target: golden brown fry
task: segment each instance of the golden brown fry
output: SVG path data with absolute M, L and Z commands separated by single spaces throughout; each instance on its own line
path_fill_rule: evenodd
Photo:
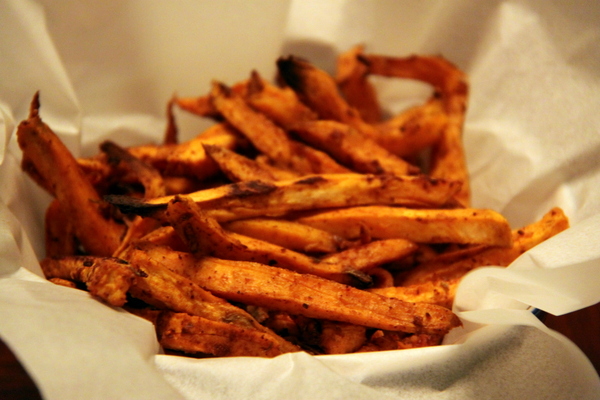
M 350 263 L 321 262 L 305 255 L 264 241 L 226 231 L 222 228 L 216 220 L 208 216 L 190 198 L 178 196 L 170 202 L 165 213 L 166 218 L 193 254 L 213 256 L 231 260 L 258 262 L 269 265 L 275 265 L 298 272 L 311 274 L 344 283 L 350 283 L 354 281 L 361 284 L 370 283 L 369 277 L 354 269 Z
M 349 50 L 340 54 L 337 59 L 335 79 L 340 90 L 349 105 L 355 108 L 359 113 L 362 119 L 368 123 L 377 123 L 381 121 L 382 116 L 381 110 L 375 89 L 370 83 L 368 79 L 368 68 L 359 56 L 363 53 L 364 48 L 361 44 L 353 47 Z
M 346 246 L 346 241 L 343 239 L 326 231 L 288 220 L 268 218 L 254 218 L 229 222 L 225 224 L 224 228 L 232 232 L 268 242 L 293 250 L 308 253 L 331 253 L 339 251 L 341 248 Z
M 456 255 L 451 255 L 450 262 L 444 259 L 443 255 L 429 262 L 420 265 L 403 275 L 397 283 L 406 286 L 441 280 L 449 281 L 461 277 L 474 268 L 485 266 L 507 266 L 519 256 L 526 251 L 569 227 L 568 219 L 560 208 L 553 208 L 538 221 L 513 232 L 513 246 L 506 248 L 492 247 L 483 249 L 477 253 L 473 254 L 469 251 L 466 252 L 466 257 L 456 260 Z
M 332 120 L 348 124 L 364 135 L 376 140 L 378 133 L 375 127 L 365 122 L 356 109 L 350 106 L 340 94 L 334 78 L 324 71 L 318 68 L 307 61 L 291 56 L 286 58 L 282 57 L 277 60 L 277 64 L 279 75 L 298 95 L 301 100 L 317 113 L 320 119 L 327 120 Z
M 224 173 L 227 178 L 233 182 L 259 180 L 267 182 L 271 182 L 277 180 L 275 175 L 269 170 L 263 167 L 255 161 L 235 152 L 219 146 L 205 144 L 204 149 L 210 158 L 218 165 L 220 170 Z
M 200 134 L 188 141 L 178 144 L 150 145 L 135 146 L 127 149 L 133 156 L 152 166 L 165 175 L 185 176 L 202 180 L 212 176 L 219 170 L 216 164 L 204 153 L 203 144 L 217 145 L 229 149 L 239 148 L 245 146 L 243 137 L 230 124 L 220 123 L 211 126 Z
M 289 345 L 283 346 L 281 340 L 277 340 L 274 336 L 257 330 L 219 321 L 214 321 L 204 318 L 183 313 L 177 313 L 162 311 L 156 318 L 156 327 L 157 337 L 162 347 L 166 349 L 184 352 L 190 354 L 208 354 L 221 357 L 250 356 L 261 357 L 274 357 L 289 352 L 299 350 Z
M 117 164 L 121 165 L 135 177 L 134 179 L 141 183 L 144 188 L 144 197 L 149 198 L 158 197 L 166 195 L 166 188 L 161 175 L 156 169 L 130 154 L 127 150 L 110 141 L 105 141 L 100 144 L 100 148 L 107 156 L 109 164 Z
M 278 217 L 297 211 L 366 205 L 391 205 L 425 207 L 440 207 L 445 205 L 460 188 L 459 183 L 442 180 L 433 180 L 425 176 L 364 175 L 356 174 L 326 174 L 310 176 L 301 179 L 268 183 L 258 181 L 242 182 L 191 193 L 188 196 L 201 206 L 210 216 L 221 222 L 261 216 Z M 146 201 L 142 201 L 123 196 L 108 196 L 104 198 L 127 213 L 136 213 L 148 215 L 162 211 L 174 196 L 168 196 Z
M 366 327 L 347 323 L 329 321 L 325 320 L 321 322 L 321 330 L 322 328 L 319 344 L 325 354 L 345 354 L 354 352 L 366 343 Z
M 299 121 L 316 120 L 317 116 L 315 112 L 302 103 L 294 91 L 287 87 L 283 88 L 278 87 L 261 78 L 257 72 L 253 71 L 249 80 L 247 93 L 245 99 L 251 107 L 265 115 L 283 128 L 287 129 L 295 124 Z
M 136 278 L 130 290 L 131 295 L 155 307 L 198 316 L 209 320 L 230 323 L 244 328 L 256 330 L 270 336 L 274 340 L 278 342 L 283 352 L 299 351 L 297 347 L 278 336 L 269 329 L 261 325 L 248 313 L 215 296 L 195 283 L 176 272 L 168 269 L 165 265 L 166 255 L 171 253 L 185 255 L 193 258 L 186 260 L 182 259 L 176 267 L 180 270 L 185 267 L 185 262 L 194 263 L 194 257 L 188 253 L 165 252 L 162 258 L 156 252 L 152 255 L 147 251 L 132 249 L 128 254 L 128 259 L 136 272 Z
M 113 306 L 121 306 L 125 304 L 126 300 L 126 295 L 135 279 L 135 275 L 134 271 L 125 260 L 109 257 L 72 256 L 57 258 L 45 258 L 40 264 L 47 279 L 57 278 L 62 279 L 85 283 L 89 292 Z
M 246 136 L 259 151 L 269 157 L 279 167 L 296 171 L 306 174 L 329 172 L 333 173 L 340 172 L 347 172 L 347 169 L 340 166 L 325 153 L 317 151 L 290 139 L 285 131 L 264 115 L 252 109 L 241 96 L 237 95 L 224 85 L 219 83 L 214 83 L 211 93 L 213 104 L 226 119 L 230 123 Z M 316 165 L 312 162 L 315 157 L 319 161 Z
M 396 286 L 381 288 L 368 289 L 370 292 L 379 294 L 388 297 L 396 298 L 404 301 L 434 304 L 442 306 L 451 309 L 459 279 L 446 280 L 430 281 L 408 286 Z
M 58 200 L 55 199 L 51 202 L 46 211 L 45 218 L 45 251 L 46 257 L 60 257 L 74 255 L 77 250 L 77 244 L 75 236 L 74 226 L 67 216 L 65 216 Z
M 380 134 L 376 139 L 379 144 L 392 153 L 402 157 L 407 157 L 416 155 L 422 150 L 430 147 L 438 142 L 447 126 L 448 121 L 448 117 L 443 107 L 443 102 L 438 98 L 434 97 L 424 104 L 412 107 L 393 117 L 385 121 L 380 123 L 376 126 Z
M 466 75 L 455 66 L 442 57 L 438 56 L 413 56 L 401 58 L 367 54 L 360 55 L 369 66 L 369 72 L 373 74 L 391 77 L 414 79 L 420 80 L 431 84 L 443 103 L 448 117 L 448 121 L 445 130 L 433 149 L 430 175 L 434 177 L 455 180 L 463 182 L 463 186 L 456 199 L 465 207 L 470 204 L 470 191 L 469 176 L 462 141 L 462 133 L 468 99 L 469 88 Z
M 388 239 L 386 240 L 380 240 L 357 246 L 352 247 L 346 250 L 322 257 L 322 261 L 330 263 L 351 265 L 356 270 L 368 272 L 372 269 L 384 264 L 406 257 L 417 249 L 417 244 L 404 239 Z
M 18 142 L 26 160 L 30 161 L 37 172 L 52 190 L 52 194 L 58 199 L 64 214 L 68 217 L 78 239 L 87 252 L 99 255 L 110 256 L 119 245 L 121 237 L 124 232 L 124 226 L 105 216 L 107 205 L 99 196 L 92 185 L 85 177 L 73 156 L 52 130 L 42 121 L 39 115 L 39 93 L 32 99 L 29 118 L 19 124 L 17 135 Z
M 492 210 L 482 209 L 416 209 L 382 206 L 364 206 L 314 212 L 306 216 L 298 218 L 298 222 L 324 230 L 348 239 L 355 239 L 361 236 L 361 230 L 366 230 L 371 237 L 378 238 L 401 238 L 419 243 L 444 243 L 483 244 L 497 246 L 509 247 L 512 242 L 510 226 L 505 218 Z
M 378 144 L 375 140 L 360 133 L 348 125 L 340 122 L 327 120 L 301 122 L 291 127 L 291 132 L 297 135 L 310 144 L 326 152 L 339 162 L 355 171 L 363 173 L 389 173 L 397 175 L 404 175 L 418 172 L 418 168 L 393 154 Z
M 157 259 L 166 267 L 186 276 L 194 282 L 221 297 L 230 300 L 286 312 L 295 315 L 338 321 L 384 329 L 412 332 L 445 333 L 461 323 L 450 310 L 442 307 L 417 303 L 410 303 L 388 298 L 315 276 L 308 274 L 301 274 L 288 270 L 252 262 L 223 260 L 211 257 L 198 258 L 188 253 L 175 252 L 167 248 L 150 247 L 136 253 L 142 253 L 145 257 Z

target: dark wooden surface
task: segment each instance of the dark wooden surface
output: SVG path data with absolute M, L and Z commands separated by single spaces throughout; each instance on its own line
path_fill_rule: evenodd
M 600 374 L 600 304 L 559 317 L 548 315 L 543 318 L 546 325 L 570 338 L 588 357 Z M 30 400 L 41 399 L 40 394 L 34 383 L 10 350 L 4 343 L 0 341 L 0 400 Z

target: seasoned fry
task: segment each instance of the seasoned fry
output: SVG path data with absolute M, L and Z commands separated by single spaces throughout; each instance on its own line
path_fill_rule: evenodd
M 162 311 L 157 316 L 155 322 L 158 341 L 163 348 L 194 354 L 197 353 L 208 354 L 221 357 L 249 356 L 262 357 L 274 357 L 289 352 L 299 350 L 290 346 L 285 346 L 273 336 L 257 330 L 219 321 L 214 321 L 197 316 L 181 313 L 175 313 L 167 311 Z
M 58 285 L 85 290 L 100 300 L 153 322 L 160 345 L 169 353 L 221 357 L 247 356 L 270 357 L 303 350 L 311 354 L 342 354 L 440 345 L 445 334 L 462 323 L 452 311 L 455 291 L 463 276 L 474 268 L 489 265 L 506 266 L 525 251 L 569 227 L 568 220 L 560 208 L 553 209 L 540 220 L 515 231 L 497 211 L 469 207 L 470 187 L 462 140 L 469 88 L 465 74 L 442 56 L 394 57 L 365 53 L 363 46 L 356 46 L 338 56 L 335 76 L 294 55 L 277 59 L 277 83 L 271 83 L 252 70 L 249 78 L 230 86 L 214 81 L 208 94 L 195 97 L 171 97 L 167 104 L 163 143 L 126 147 L 105 140 L 96 156 L 76 160 L 39 116 L 39 96 L 33 98 L 29 118 L 19 125 L 17 140 L 23 152 L 21 168 L 54 198 L 45 215 L 46 257 L 40 262 L 46 278 Z M 383 115 L 372 81 L 384 84 L 388 78 L 420 80 L 432 86 L 432 94 L 421 103 L 390 117 Z M 213 121 L 213 126 L 180 144 L 176 108 Z
M 509 247 L 512 242 L 510 226 L 504 217 L 492 210 L 480 209 L 415 209 L 381 206 L 366 206 L 337 209 L 315 212 L 297 219 L 298 222 L 324 230 L 348 239 L 356 239 L 362 234 L 361 230 L 366 230 L 370 236 L 381 239 L 386 238 L 401 238 L 419 243 L 443 243 L 482 244 L 494 246 Z
M 106 205 L 82 172 L 73 156 L 52 130 L 42 121 L 39 115 L 39 93 L 36 93 L 31 103 L 29 118 L 19 124 L 17 132 L 18 143 L 26 159 L 35 168 L 36 174 L 40 176 L 59 202 L 64 215 L 67 216 L 79 241 L 87 251 L 100 255 L 110 256 L 118 246 L 124 230 L 123 225 L 107 217 Z
M 460 323 L 454 314 L 446 308 L 425 304 L 404 302 L 370 293 L 362 290 L 308 274 L 300 274 L 287 270 L 253 262 L 224 260 L 212 257 L 197 258 L 190 254 L 153 247 L 144 252 L 138 251 L 162 262 L 166 267 L 184 275 L 209 291 L 229 300 L 279 310 L 312 318 L 319 318 L 390 330 L 414 332 L 445 333 Z
M 242 182 L 191 193 L 189 197 L 207 211 L 208 215 L 222 222 L 246 218 L 267 216 L 274 217 L 282 216 L 293 212 L 316 209 L 370 205 L 390 205 L 424 207 L 440 207 L 446 205 L 460 188 L 459 184 L 451 181 L 433 180 L 426 176 L 363 175 L 358 174 L 327 174 L 310 176 L 301 179 L 268 183 L 257 181 Z M 122 196 L 106 196 L 105 200 L 120 208 L 123 212 L 147 215 L 163 211 L 173 195 L 154 199 L 145 202 Z
M 521 254 L 542 242 L 568 228 L 570 223 L 560 208 L 553 208 L 538 221 L 513 232 L 513 246 L 505 248 L 493 247 L 483 249 L 479 253 L 471 254 L 449 263 L 441 257 L 420 265 L 405 274 L 403 278 L 399 283 L 404 286 L 442 280 L 448 281 L 462 276 L 474 268 L 485 266 L 507 266 Z
M 432 177 L 461 181 L 463 185 L 456 199 L 464 206 L 468 206 L 470 202 L 470 191 L 469 176 L 462 141 L 462 131 L 467 107 L 469 86 L 465 74 L 441 56 L 412 56 L 403 58 L 366 54 L 360 55 L 368 65 L 370 73 L 390 77 L 415 79 L 430 83 L 440 97 L 446 111 L 448 120 L 446 127 L 433 150 L 430 173 Z
M 329 261 L 321 262 L 305 255 L 267 242 L 225 231 L 216 220 L 210 217 L 199 208 L 191 199 L 179 196 L 170 201 L 165 214 L 166 218 L 192 253 L 199 255 L 213 256 L 229 260 L 247 261 L 258 262 L 269 265 L 275 265 L 298 272 L 316 275 L 339 282 L 348 283 L 358 281 L 363 284 L 371 282 L 369 278 L 353 267 L 352 263 L 337 263 Z
M 376 123 L 380 122 L 382 118 L 382 114 L 377 95 L 374 88 L 370 83 L 368 79 L 368 67 L 360 56 L 363 52 L 364 46 L 358 45 L 339 55 L 337 59 L 335 79 L 340 90 L 349 105 L 355 108 L 359 113 L 362 119 L 368 123 Z
M 206 153 L 219 167 L 220 170 L 233 182 L 259 180 L 267 182 L 271 182 L 278 179 L 270 170 L 263 167 L 254 161 L 246 157 L 235 152 L 219 146 L 205 144 L 203 147 Z
M 337 161 L 353 170 L 363 173 L 389 173 L 397 175 L 403 175 L 417 173 L 418 169 L 390 152 L 381 146 L 374 140 L 360 133 L 348 125 L 336 121 L 319 120 L 298 123 L 291 128 L 291 132 L 297 135 L 310 144 L 332 155 Z
M 314 228 L 307 225 L 283 219 L 263 218 L 254 218 L 234 221 L 225 224 L 224 228 L 232 232 L 262 240 L 278 245 L 282 247 L 306 253 L 331 253 L 336 252 L 349 245 L 344 239 L 323 230 Z

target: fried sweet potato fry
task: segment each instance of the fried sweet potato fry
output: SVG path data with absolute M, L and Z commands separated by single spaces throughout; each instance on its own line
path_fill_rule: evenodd
M 211 92 L 211 98 L 214 105 L 226 119 L 230 123 L 246 136 L 259 151 L 269 157 L 277 166 L 307 174 L 328 172 L 332 173 L 341 172 L 347 172 L 347 169 L 340 166 L 325 153 L 310 148 L 290 139 L 285 131 L 264 115 L 252 109 L 241 96 L 238 96 L 222 83 L 214 83 Z M 320 161 L 316 165 L 311 162 L 315 157 Z M 329 167 L 326 171 L 323 167 Z
M 253 160 L 235 152 L 219 146 L 205 144 L 204 149 L 210 158 L 218 165 L 220 170 L 233 182 L 259 180 L 267 182 L 271 182 L 277 180 L 276 176 L 270 170 L 265 168 Z
M 358 45 L 338 55 L 336 66 L 335 80 L 341 92 L 349 105 L 355 108 L 365 122 L 374 124 L 382 121 L 382 114 L 376 92 L 374 88 L 368 80 L 368 67 L 359 56 L 363 53 L 364 46 Z
M 47 279 L 55 278 L 84 283 L 91 294 L 103 300 L 107 303 L 114 306 L 121 306 L 125 304 L 126 300 L 126 295 L 135 280 L 135 272 L 126 261 L 111 257 L 69 256 L 58 258 L 45 258 L 40 264 Z
M 354 269 L 367 272 L 374 268 L 389 262 L 397 260 L 407 256 L 417 250 L 417 244 L 404 239 L 387 239 L 385 240 L 380 240 L 357 246 L 325 256 L 321 260 L 328 263 L 352 265 Z
M 177 313 L 166 311 L 160 311 L 154 320 L 158 339 L 163 348 L 191 354 L 208 354 L 220 357 L 251 356 L 258 357 L 274 357 L 286 353 L 299 350 L 290 346 L 283 346 L 281 341 L 272 336 L 257 330 L 219 321 L 213 321 L 205 318 L 184 313 Z
M 396 298 L 404 301 L 434 304 L 442 306 L 451 309 L 459 279 L 455 278 L 456 279 L 432 281 L 425 282 L 408 286 L 396 286 L 381 288 L 368 289 L 368 291 L 388 297 Z
M 371 138 L 362 134 L 347 124 L 331 120 L 304 121 L 293 126 L 290 131 L 300 137 L 308 143 L 332 155 L 337 161 L 355 171 L 363 173 L 389 173 L 397 175 L 405 175 L 419 172 L 419 169 L 388 151 Z
M 277 61 L 279 75 L 289 87 L 296 92 L 301 100 L 317 113 L 320 119 L 327 120 L 332 120 L 348 124 L 364 135 L 376 140 L 378 133 L 375 127 L 365 122 L 355 108 L 351 107 L 341 95 L 334 78 L 325 71 L 318 68 L 306 60 L 292 56 L 288 57 L 280 57 Z
M 289 249 L 306 253 L 331 253 L 336 252 L 349 245 L 344 239 L 323 230 L 314 228 L 307 225 L 283 219 L 263 218 L 248 219 L 233 221 L 223 225 L 225 229 L 235 233 L 266 241 Z
M 440 207 L 446 205 L 460 188 L 460 184 L 451 181 L 433 180 L 425 176 L 364 175 L 357 174 L 326 174 L 305 177 L 301 179 L 268 183 L 258 181 L 242 182 L 196 192 L 189 194 L 190 198 L 201 206 L 209 215 L 221 222 L 261 216 L 278 217 L 297 211 L 327 208 L 348 207 L 363 205 L 391 205 L 425 207 Z M 143 201 L 124 196 L 105 196 L 108 202 L 120 208 L 123 212 L 145 215 L 162 212 L 173 196 L 169 196 Z
M 42 120 L 39 115 L 39 93 L 36 93 L 31 103 L 29 118 L 19 124 L 17 132 L 17 140 L 26 160 L 34 167 L 36 172 L 43 180 L 59 202 L 64 215 L 68 217 L 78 239 L 87 252 L 99 255 L 110 256 L 119 245 L 121 237 L 124 232 L 124 226 L 108 217 L 106 212 L 107 204 L 100 197 L 92 185 L 85 177 L 73 156 L 52 130 Z
M 313 212 L 308 215 L 296 219 L 295 221 L 324 230 L 348 239 L 355 239 L 361 236 L 361 231 L 366 229 L 369 235 L 375 238 L 401 238 L 419 243 L 443 243 L 482 244 L 494 246 L 510 247 L 512 242 L 511 230 L 507 220 L 501 215 L 493 210 L 481 209 L 413 209 L 397 207 L 379 206 L 363 206 Z
M 170 201 L 165 214 L 167 220 L 193 254 L 213 256 L 229 260 L 248 261 L 257 262 L 269 265 L 275 265 L 298 272 L 310 274 L 345 283 L 356 281 L 363 284 L 371 282 L 369 277 L 354 269 L 351 263 L 345 263 L 323 262 L 300 253 L 260 240 L 226 231 L 219 224 L 215 219 L 210 217 L 188 197 L 179 196 Z
M 459 321 L 451 311 L 442 307 L 416 303 L 410 303 L 388 298 L 308 274 L 299 274 L 295 272 L 258 263 L 226 260 L 210 257 L 198 258 L 189 253 L 177 252 L 165 247 L 153 246 L 134 251 L 134 255 L 130 259 L 132 264 L 140 263 L 140 259 L 153 259 L 175 272 L 183 275 L 199 285 L 225 299 L 287 312 L 294 315 L 325 319 L 384 329 L 411 332 L 445 333 L 450 329 L 459 325 Z
M 361 56 L 369 67 L 369 73 L 390 77 L 416 79 L 431 84 L 436 92 L 440 97 L 446 111 L 448 121 L 445 129 L 433 149 L 430 175 L 434 177 L 455 180 L 463 182 L 461 190 L 457 196 L 457 200 L 464 206 L 468 206 L 470 202 L 470 193 L 469 176 L 462 141 L 462 133 L 468 100 L 469 87 L 466 75 L 454 65 L 441 56 L 429 56 L 391 57 L 368 54 L 362 54 Z
M 422 105 L 414 106 L 391 118 L 376 125 L 380 134 L 377 138 L 377 143 L 392 153 L 402 157 L 406 157 L 413 156 L 421 151 L 434 145 L 439 141 L 447 126 L 448 118 L 441 99 L 434 97 Z
M 467 253 L 466 257 L 456 259 L 455 255 L 451 256 L 453 261 L 449 262 L 442 256 L 431 261 L 420 265 L 404 274 L 397 284 L 405 286 L 441 280 L 450 280 L 461 277 L 472 269 L 483 266 L 507 266 L 519 256 L 536 245 L 561 232 L 569 227 L 568 219 L 560 208 L 553 208 L 538 221 L 519 229 L 513 231 L 513 246 L 504 248 L 496 247 L 485 248 L 474 254 Z
M 300 121 L 304 121 L 317 120 L 317 114 L 301 102 L 295 92 L 288 87 L 281 88 L 276 86 L 261 78 L 257 72 L 253 71 L 249 80 L 247 93 L 245 98 L 249 105 L 269 118 L 284 129 L 288 129 L 292 126 Z

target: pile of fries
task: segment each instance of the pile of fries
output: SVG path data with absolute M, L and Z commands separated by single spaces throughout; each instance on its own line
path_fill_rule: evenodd
M 39 94 L 34 95 L 29 117 L 18 126 L 18 142 L 23 152 L 22 169 L 54 197 L 45 217 L 46 257 L 40 262 L 47 279 L 59 285 L 83 289 L 109 305 L 121 307 L 154 323 L 159 342 L 166 352 L 196 356 L 271 356 L 304 350 L 312 354 L 331 354 L 412 348 L 440 344 L 445 334 L 462 323 L 451 310 L 455 290 L 461 278 L 471 269 L 488 265 L 506 266 L 525 251 L 568 227 L 568 220 L 559 208 L 551 209 L 539 222 L 513 230 L 504 217 L 495 211 L 470 207 L 470 189 L 462 138 L 469 88 L 465 74 L 440 56 L 393 57 L 367 54 L 360 45 L 338 56 L 337 70 L 333 75 L 296 56 L 277 59 L 278 75 L 272 84 L 253 71 L 249 78 L 231 86 L 214 81 L 210 93 L 194 98 L 173 97 L 167 104 L 168 119 L 163 143 L 124 148 L 111 141 L 103 142 L 96 157 L 76 159 L 40 117 Z M 431 96 L 422 104 L 388 117 L 379 102 L 370 76 L 421 81 L 432 86 Z M 214 125 L 190 140 L 180 142 L 175 110 L 214 120 Z

